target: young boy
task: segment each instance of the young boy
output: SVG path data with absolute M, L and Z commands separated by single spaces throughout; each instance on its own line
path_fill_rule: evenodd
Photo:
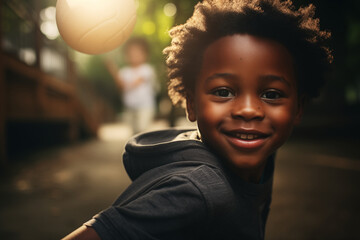
M 323 44 L 330 34 L 319 29 L 318 20 L 313 18 L 314 10 L 313 5 L 295 11 L 290 1 L 266 0 L 207 0 L 197 5 L 193 15 L 185 24 L 176 27 L 170 32 L 173 44 L 165 49 L 170 80 L 169 92 L 174 103 L 185 103 L 189 120 L 197 122 L 198 130 L 166 130 L 138 135 L 127 144 L 124 156 L 124 164 L 133 182 L 111 207 L 97 215 L 66 239 L 263 239 L 271 197 L 275 152 L 285 141 L 301 118 L 304 99 L 316 96 L 323 81 L 323 74 L 332 56 Z
M 155 113 L 156 78 L 155 72 L 152 66 L 147 61 L 149 53 L 149 47 L 147 41 L 143 38 L 132 38 L 125 44 L 125 53 L 126 61 L 128 65 L 118 70 L 115 64 L 109 60 L 105 62 L 107 67 L 119 89 L 122 93 L 123 103 L 126 109 L 127 122 L 131 125 L 134 133 L 138 133 L 144 131 L 149 128 L 153 120 Z

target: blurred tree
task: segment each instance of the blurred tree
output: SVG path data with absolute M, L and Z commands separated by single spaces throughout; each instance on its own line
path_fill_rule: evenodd
M 312 3 L 316 6 L 316 16 L 320 18 L 320 24 L 322 28 L 331 31 L 330 45 L 333 50 L 334 60 L 330 74 L 328 77 L 328 83 L 325 88 L 321 97 L 317 103 L 318 108 L 313 109 L 316 111 L 321 111 L 330 113 L 334 115 L 344 113 L 348 113 L 352 115 L 359 113 L 360 103 L 360 74 L 359 70 L 360 64 L 360 20 L 359 15 L 360 5 L 360 1 L 352 0 L 330 0 L 326 1 L 316 0 L 293 0 L 297 6 L 303 6 Z
M 360 20 L 359 15 L 360 5 L 360 1 L 351 1 L 349 14 L 347 17 L 348 23 L 348 27 L 347 40 L 346 44 L 348 48 L 348 55 L 346 63 L 346 67 L 345 71 L 349 77 L 349 83 L 346 87 L 346 98 L 349 103 L 353 105 L 357 105 L 357 109 L 359 110 L 360 102 L 360 73 L 359 69 L 360 65 Z

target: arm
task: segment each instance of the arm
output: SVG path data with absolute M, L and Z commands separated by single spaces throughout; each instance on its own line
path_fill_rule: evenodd
M 118 73 L 118 70 L 114 62 L 113 62 L 109 60 L 105 60 L 105 65 L 107 69 L 111 75 L 117 85 L 120 90 L 125 90 L 125 85 L 123 81 L 120 77 Z M 129 85 L 126 88 L 126 90 L 130 90 L 135 88 L 142 84 L 144 82 L 144 78 L 140 77 L 134 81 Z
M 162 181 L 154 187 L 150 187 L 154 184 L 152 180 L 144 188 L 150 191 L 147 193 L 139 192 L 139 186 L 135 186 L 129 190 L 122 199 L 113 206 L 103 211 L 90 221 L 62 240 L 88 240 L 113 239 L 156 239 L 159 235 L 166 239 L 171 239 L 175 236 L 182 237 L 188 240 L 187 236 L 191 231 L 193 226 L 197 226 L 201 219 L 206 219 L 207 215 L 206 205 L 201 194 L 196 186 L 186 178 L 180 177 L 175 177 Z M 135 200 L 127 202 L 129 196 Z M 86 226 L 92 226 L 92 229 L 85 227 Z M 93 229 L 97 230 L 97 236 Z M 190 231 L 184 231 L 185 228 Z
M 101 240 L 101 239 L 94 229 L 90 227 L 84 226 L 82 226 L 77 229 L 62 239 L 63 240 Z
M 116 84 L 120 90 L 124 90 L 125 87 L 123 81 L 120 77 L 118 73 L 118 70 L 114 62 L 111 61 L 107 59 L 108 60 L 104 60 L 105 65 L 107 69 L 111 75 L 114 80 Z

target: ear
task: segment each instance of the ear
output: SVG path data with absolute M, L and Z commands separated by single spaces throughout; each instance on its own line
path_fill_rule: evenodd
M 194 97 L 193 95 L 188 93 L 186 97 L 186 107 L 187 117 L 189 121 L 194 122 L 196 121 L 196 111 Z
M 303 115 L 306 99 L 306 97 L 307 96 L 303 95 L 299 97 L 298 103 L 297 110 L 295 118 L 294 125 L 298 125 L 302 122 L 301 121 Z

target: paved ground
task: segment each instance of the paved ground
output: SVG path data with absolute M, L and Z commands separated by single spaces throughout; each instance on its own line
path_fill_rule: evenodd
M 296 141 L 294 140 L 285 145 L 278 153 L 275 176 L 272 208 L 269 218 L 267 228 L 267 239 L 320 239 L 360 239 L 360 235 L 359 231 L 360 223 L 359 217 L 360 211 L 360 193 L 359 189 L 360 179 L 360 157 L 355 155 L 351 158 L 348 150 L 347 156 L 329 154 L 342 148 L 344 152 L 351 146 L 359 148 L 360 144 L 348 143 L 342 143 L 342 146 L 335 142 L 326 144 L 315 141 Z
M 9 240 L 40 240 L 59 239 L 90 218 L 94 214 L 110 205 L 119 193 L 123 191 L 130 182 L 122 166 L 121 159 L 124 143 L 131 133 L 124 125 L 106 125 L 99 134 L 103 140 L 93 140 L 69 146 L 62 146 L 33 154 L 17 161 L 1 173 L 0 192 L 0 239 Z M 279 150 L 277 159 L 272 208 L 268 222 L 266 239 L 360 239 L 359 229 L 360 199 L 360 155 L 358 139 L 317 137 L 313 138 L 299 137 L 291 140 Z

